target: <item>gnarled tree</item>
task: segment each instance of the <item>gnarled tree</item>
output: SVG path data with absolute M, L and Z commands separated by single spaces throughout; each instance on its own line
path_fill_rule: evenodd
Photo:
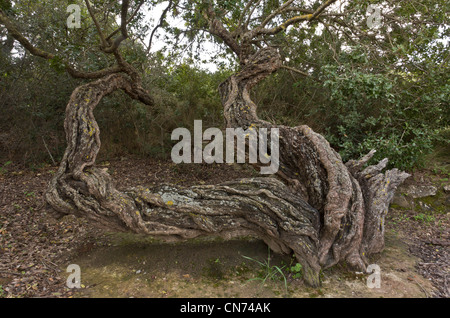
M 87 0 L 86 6 L 99 36 L 101 52 L 114 56 L 115 64 L 101 70 L 90 72 L 78 70 L 68 61 L 63 62 L 69 74 L 75 77 L 94 80 L 77 88 L 73 93 L 67 105 L 64 125 L 67 139 L 67 148 L 58 170 L 51 182 L 46 194 L 46 201 L 59 213 L 81 216 L 115 229 L 142 233 L 166 240 L 181 240 L 206 235 L 216 235 L 227 238 L 249 235 L 262 239 L 276 252 L 294 254 L 303 266 L 306 281 L 313 286 L 319 286 L 319 271 L 343 261 L 360 270 L 365 270 L 368 255 L 382 251 L 384 244 L 384 219 L 397 186 L 409 175 L 395 169 L 383 172 L 387 159 L 376 165 L 366 167 L 374 152 L 359 160 L 345 163 L 324 138 L 306 126 L 288 127 L 258 119 L 257 106 L 250 97 L 252 87 L 284 66 L 277 49 L 270 45 L 271 39 L 291 25 L 303 22 L 309 23 L 322 17 L 335 18 L 332 13 L 324 13 L 335 1 L 326 1 L 309 9 L 296 7 L 296 1 L 290 0 L 268 11 L 260 8 L 262 1 L 250 0 L 241 10 L 235 24 L 225 26 L 223 20 L 228 11 L 212 1 L 180 3 L 170 1 L 168 5 L 187 10 L 191 5 L 200 15 L 200 26 L 225 44 L 239 60 L 240 70 L 220 85 L 219 90 L 222 100 L 227 128 L 278 128 L 280 139 L 280 169 L 275 177 L 244 179 L 217 185 L 205 185 L 186 188 L 164 184 L 154 188 L 137 187 L 124 192 L 117 191 L 110 174 L 94 166 L 101 145 L 100 132 L 93 113 L 102 98 L 117 89 L 152 107 L 152 95 L 143 88 L 140 75 L 121 53 L 121 45 L 130 35 L 127 27 L 144 2 L 138 2 L 132 9 L 128 0 L 122 0 L 119 28 L 107 36 L 96 16 L 95 10 Z M 6 12 L 0 10 L 0 21 L 12 36 L 34 55 L 54 60 L 57 55 L 35 47 L 16 27 Z

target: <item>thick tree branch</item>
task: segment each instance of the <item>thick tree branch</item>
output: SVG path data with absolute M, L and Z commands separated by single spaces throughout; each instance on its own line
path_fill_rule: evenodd
M 217 36 L 224 41 L 233 52 L 240 56 L 241 52 L 241 48 L 237 41 L 233 37 L 231 33 L 226 29 L 220 20 L 216 18 L 216 15 L 212 6 L 213 5 L 209 5 L 207 9 L 202 14 L 209 23 L 210 33 Z
M 21 43 L 23 47 L 29 51 L 32 55 L 44 58 L 50 60 L 56 57 L 54 54 L 47 52 L 36 47 L 27 39 L 21 33 L 9 19 L 3 11 L 4 10 L 0 10 L 0 24 L 3 24 L 8 31 L 10 35 L 20 43 Z
M 117 73 L 122 72 L 124 71 L 122 67 L 117 65 L 97 71 L 91 72 L 80 71 L 66 64 L 66 70 L 71 76 L 75 78 L 92 79 L 98 79 L 103 77 L 109 75 Z
M 24 36 L 22 34 L 9 19 L 4 12 L 0 9 L 0 24 L 3 24 L 7 30 L 10 36 L 11 36 L 16 40 L 28 51 L 33 55 L 39 57 L 49 60 L 57 58 L 58 56 L 52 53 L 43 50 L 35 46 Z M 71 76 L 75 78 L 92 79 L 97 79 L 105 76 L 123 71 L 122 67 L 118 66 L 109 67 L 102 70 L 91 72 L 87 72 L 78 70 L 71 65 L 66 61 L 60 58 L 65 67 L 67 71 Z

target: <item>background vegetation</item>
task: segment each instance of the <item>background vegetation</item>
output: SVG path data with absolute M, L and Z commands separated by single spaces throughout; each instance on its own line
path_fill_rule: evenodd
M 365 36 L 356 37 L 337 32 L 328 25 L 317 23 L 307 27 L 291 28 L 274 39 L 278 43 L 287 65 L 295 67 L 301 64 L 308 77 L 289 70 L 280 71 L 255 89 L 253 98 L 260 108 L 261 118 L 292 126 L 304 124 L 325 135 L 335 149 L 339 151 L 345 160 L 358 157 L 372 149 L 378 149 L 376 160 L 389 156 L 392 166 L 404 169 L 419 168 L 437 145 L 448 153 L 450 111 L 449 96 L 448 3 L 444 1 L 404 1 L 395 9 L 396 21 L 387 13 L 383 15 L 381 27 L 368 31 L 366 9 L 369 4 L 383 1 L 353 1 L 355 15 L 348 18 L 361 20 L 359 27 L 365 31 Z M 153 109 L 133 101 L 123 94 L 117 92 L 105 99 L 97 109 L 96 117 L 100 125 L 103 146 L 101 156 L 105 159 L 128 155 L 168 157 L 172 145 L 169 134 L 177 127 L 192 127 L 195 119 L 202 119 L 208 126 L 223 127 L 222 108 L 217 90 L 218 85 L 232 73 L 235 63 L 219 64 L 218 70 L 212 71 L 198 66 L 198 50 L 202 44 L 201 40 L 191 36 L 190 58 L 174 59 L 160 51 L 146 58 L 146 49 L 140 42 L 128 41 L 123 53 L 139 68 L 145 70 L 144 83 L 155 98 L 157 106 Z M 46 61 L 27 54 L 0 27 L 0 166 L 9 161 L 33 167 L 46 162 L 51 163 L 60 159 L 65 149 L 63 120 L 66 104 L 74 88 L 81 84 L 81 80 L 72 79 L 62 68 L 58 60 Z M 88 26 L 74 36 L 54 36 L 68 31 L 64 26 L 67 16 L 66 10 L 54 10 L 59 7 L 67 8 L 67 1 L 15 1 L 13 7 L 10 1 L 0 1 L 1 7 L 22 21 L 21 30 L 25 34 L 40 34 L 32 40 L 40 46 L 70 52 L 70 58 L 87 56 L 85 69 L 95 69 L 109 63 L 100 56 L 96 57 L 93 49 L 98 43 L 93 26 Z M 174 47 L 169 44 L 165 49 L 172 57 L 189 47 L 184 44 Z M 176 38 L 183 32 L 166 24 L 166 30 Z M 185 18 L 193 25 L 199 22 L 195 14 Z M 278 6 L 280 1 L 267 1 L 267 5 Z M 241 1 L 223 1 L 227 5 L 235 5 Z M 55 43 L 55 39 L 64 39 L 62 43 Z M 137 26 L 134 32 L 139 35 L 140 30 Z

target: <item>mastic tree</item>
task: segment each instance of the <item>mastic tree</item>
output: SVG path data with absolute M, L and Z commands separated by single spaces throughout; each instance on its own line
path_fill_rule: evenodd
M 142 36 L 143 28 L 139 28 L 140 10 L 144 4 L 155 5 L 154 1 L 85 1 L 83 7 L 90 20 L 84 20 L 81 30 L 64 30 L 76 34 L 96 32 L 97 45 L 88 46 L 95 54 L 75 54 L 61 38 L 61 49 L 40 43 L 38 36 L 22 32 L 20 16 L 14 14 L 14 6 L 6 6 L 3 0 L 0 15 L 0 22 L 12 37 L 30 53 L 54 63 L 74 77 L 89 81 L 74 90 L 67 105 L 64 126 L 66 134 L 67 147 L 58 169 L 49 185 L 45 195 L 48 204 L 59 213 L 81 216 L 110 228 L 145 234 L 164 240 L 183 240 L 205 235 L 216 235 L 227 239 L 239 236 L 255 236 L 265 241 L 274 252 L 293 253 L 303 266 L 305 280 L 312 286 L 320 286 L 319 270 L 343 262 L 364 272 L 370 255 L 381 251 L 384 246 L 385 217 L 397 186 L 409 175 L 396 169 L 383 172 L 388 160 L 367 166 L 375 151 L 359 159 L 345 163 L 325 138 L 306 126 L 289 127 L 260 119 L 257 114 L 257 105 L 252 101 L 251 92 L 253 87 L 283 67 L 308 76 L 308 70 L 297 70 L 285 65 L 279 48 L 281 39 L 289 27 L 304 23 L 313 24 L 324 18 L 331 24 L 341 24 L 343 16 L 351 13 L 333 6 L 336 1 L 279 1 L 267 0 L 233 1 L 169 1 L 157 27 L 162 25 L 168 12 L 182 14 L 193 32 L 208 32 L 231 53 L 239 66 L 237 71 L 219 86 L 219 93 L 223 104 L 226 127 L 247 129 L 278 128 L 280 140 L 280 168 L 274 177 L 243 179 L 216 185 L 203 185 L 186 188 L 170 185 L 162 185 L 152 188 L 136 187 L 123 192 L 117 190 L 111 177 L 107 172 L 94 166 L 101 145 L 99 128 L 93 110 L 105 96 L 119 90 L 150 107 L 155 106 L 152 94 L 143 87 L 141 70 L 126 44 Z
M 306 77 L 286 69 L 262 84 L 254 95 L 260 106 L 260 113 L 290 125 L 300 122 L 305 122 L 319 132 L 325 134 L 326 138 L 341 155 L 345 161 L 362 155 L 373 149 L 377 149 L 374 159 L 381 160 L 388 155 L 390 160 L 389 166 L 406 169 L 418 166 L 433 148 L 433 141 L 440 137 L 438 133 L 448 127 L 448 102 L 449 96 L 448 75 L 448 21 L 445 17 L 446 3 L 442 1 L 361 1 L 349 2 L 344 14 L 336 17 L 322 15 L 315 23 L 291 28 L 277 39 L 280 53 L 289 60 L 288 64 L 309 71 Z M 379 24 L 370 28 L 370 5 L 379 8 Z

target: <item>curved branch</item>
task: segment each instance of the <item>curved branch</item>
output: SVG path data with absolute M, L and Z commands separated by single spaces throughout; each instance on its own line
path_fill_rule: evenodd
M 262 34 L 267 35 L 274 35 L 284 30 L 289 26 L 303 21 L 311 21 L 318 17 L 324 10 L 332 4 L 338 0 L 328 0 L 321 5 L 313 12 L 308 14 L 300 15 L 291 18 L 287 20 L 280 25 L 276 27 L 268 29 L 264 28 L 265 24 L 262 24 L 253 32 L 255 36 Z M 283 9 L 285 10 L 289 7 L 285 7 Z M 277 12 L 277 16 L 278 14 L 281 12 Z
M 152 31 L 150 37 L 149 44 L 147 50 L 147 55 L 148 55 L 151 49 L 154 35 L 156 33 L 157 29 L 163 26 L 164 20 L 168 12 L 172 5 L 173 0 L 170 0 L 168 5 L 162 13 L 160 19 L 159 23 L 155 27 Z
M 108 75 L 123 72 L 124 70 L 122 67 L 117 65 L 97 71 L 89 72 L 84 71 L 80 71 L 78 70 L 66 63 L 66 70 L 69 74 L 70 75 L 75 78 L 90 79 L 98 79 Z
M 217 19 L 212 5 L 209 5 L 207 9 L 203 13 L 203 15 L 208 22 L 210 28 L 209 32 L 212 34 L 217 36 L 224 41 L 233 52 L 239 57 L 241 53 L 241 48 L 238 43 L 233 37 L 231 33 L 225 28 L 221 21 Z
M 25 37 L 22 34 L 9 19 L 4 12 L 0 9 L 0 24 L 3 24 L 7 30 L 10 36 L 11 36 L 16 40 L 27 50 L 33 55 L 39 57 L 49 60 L 55 59 L 59 57 L 52 53 L 43 50 L 35 46 Z M 62 61 L 67 71 L 71 76 L 75 78 L 92 79 L 97 79 L 105 76 L 111 74 L 121 72 L 124 70 L 121 66 L 115 66 L 111 67 L 101 70 L 92 72 L 88 72 L 82 71 L 76 69 L 66 61 Z
M 120 36 L 116 38 L 113 42 L 111 46 L 103 48 L 104 53 L 112 53 L 116 52 L 122 42 L 128 38 L 128 34 L 127 25 L 128 21 L 127 20 L 129 4 L 129 0 L 124 0 L 122 1 L 121 14 L 121 19 L 120 32 L 121 32 Z
M 54 54 L 47 52 L 36 47 L 26 38 L 21 34 L 15 26 L 9 19 L 3 11 L 4 10 L 0 10 L 0 24 L 3 24 L 6 28 L 11 36 L 19 42 L 23 47 L 29 51 L 32 55 L 44 58 L 50 60 L 56 57 Z
M 108 44 L 102 31 L 100 25 L 97 20 L 89 2 L 89 0 L 85 0 L 85 3 L 89 13 L 93 21 L 96 28 L 100 38 L 101 39 L 102 47 L 106 48 Z
M 282 65 L 281 68 L 300 74 L 307 77 L 311 77 L 310 76 L 309 74 L 305 72 L 288 66 Z
M 286 8 L 294 2 L 294 0 L 288 0 L 283 4 L 276 10 L 267 16 L 264 21 L 263 21 L 259 27 L 262 28 L 263 28 L 275 17 L 280 14 L 284 12 Z

